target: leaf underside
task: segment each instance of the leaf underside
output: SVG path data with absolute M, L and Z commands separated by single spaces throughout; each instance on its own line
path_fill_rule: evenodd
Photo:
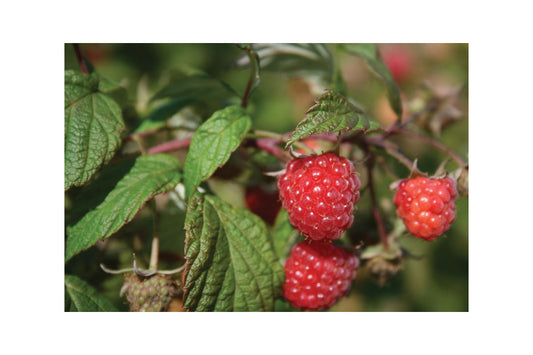
M 279 296 L 284 276 L 284 271 L 274 251 L 265 225 L 259 217 L 244 209 L 235 209 L 215 196 L 209 195 L 204 196 L 197 192 L 190 197 L 185 225 L 186 235 L 185 255 L 187 260 L 186 266 L 184 307 L 191 311 L 274 311 L 274 299 Z
M 181 179 L 180 166 L 179 161 L 170 155 L 161 154 L 155 155 L 140 156 L 134 161 L 126 161 L 103 172 L 101 176 L 85 189 L 79 197 L 72 212 L 79 220 L 74 220 L 67 228 L 66 261 L 74 255 L 92 246 L 97 242 L 110 236 L 131 220 L 141 208 L 144 203 L 158 194 L 169 190 L 175 187 Z
M 328 85 L 332 82 L 333 76 L 333 57 L 327 45 L 318 43 L 264 43 L 262 44 L 251 44 L 252 47 L 259 57 L 262 70 L 273 71 L 278 72 L 291 77 L 298 76 L 312 80 L 322 85 Z M 236 63 L 240 66 L 250 65 L 250 59 L 244 56 Z

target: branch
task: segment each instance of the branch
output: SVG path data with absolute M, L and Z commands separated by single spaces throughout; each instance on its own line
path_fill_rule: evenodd
M 461 167 L 465 167 L 467 165 L 462 159 L 462 158 L 450 149 L 439 142 L 420 134 L 412 132 L 402 128 L 397 128 L 394 132 L 402 135 L 415 138 L 428 144 L 438 149 L 447 154 L 457 162 Z
M 396 149 L 392 147 L 390 142 L 384 141 L 381 140 L 381 136 L 376 139 L 365 139 L 364 142 L 369 145 L 373 145 L 374 146 L 382 149 L 390 155 L 397 159 L 401 163 L 406 166 L 410 171 L 413 166 L 413 162 L 402 154 Z
M 282 148 L 278 146 L 279 140 L 272 138 L 260 138 L 255 140 L 255 144 L 257 148 L 262 150 L 272 155 L 282 161 L 286 162 L 291 159 L 289 155 Z

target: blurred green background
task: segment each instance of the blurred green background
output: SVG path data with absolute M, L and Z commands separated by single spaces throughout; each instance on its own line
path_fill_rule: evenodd
M 400 244 L 420 258 L 408 260 L 403 270 L 381 286 L 362 269 L 350 293 L 333 307 L 330 311 L 468 311 L 468 199 L 460 196 L 457 202 L 457 219 L 446 235 L 429 243 L 406 234 L 399 239 Z M 167 83 L 180 76 L 201 71 L 225 82 L 241 95 L 245 90 L 249 74 L 249 70 L 233 65 L 245 53 L 233 44 L 80 44 L 81 52 L 100 75 L 121 85 L 127 92 L 121 105 L 126 108 L 125 117 L 130 132 L 153 108 L 149 102 L 150 97 Z M 454 107 L 462 113 L 461 118 L 450 122 L 436 138 L 467 161 L 468 154 L 468 44 L 378 44 L 381 55 L 391 70 L 400 88 L 406 111 L 427 94 L 427 87 L 443 95 L 458 87 L 462 87 Z M 134 220 L 109 239 L 73 258 L 66 266 L 66 273 L 77 275 L 88 282 L 115 304 L 121 311 L 129 308 L 119 293 L 123 280 L 122 276 L 105 274 L 99 267 L 100 262 L 113 269 L 132 267 L 132 251 L 136 253 L 138 263 L 142 267 L 148 266 L 152 228 L 152 218 L 149 210 L 145 207 Z M 303 117 L 306 110 L 324 87 L 298 77 L 290 77 L 278 72 L 262 71 L 260 85 L 253 93 L 249 102 L 254 128 L 281 133 L 291 132 Z M 335 51 L 335 44 L 330 46 L 346 85 L 346 93 L 384 126 L 391 124 L 395 117 L 386 100 L 384 87 L 359 58 Z M 161 268 L 173 269 L 183 264 L 184 212 L 170 193 L 156 198 L 160 210 Z M 416 140 L 395 138 L 391 139 L 400 145 L 402 152 L 411 159 L 418 157 L 418 168 L 431 174 L 446 157 L 444 153 Z M 366 190 L 361 196 L 354 224 L 346 239 L 353 243 L 359 240 L 377 241 L 378 237 L 370 209 L 370 200 Z M 395 216 L 392 200 L 393 192 L 388 187 L 395 179 L 376 167 L 375 182 L 378 201 L 385 217 L 388 229 L 392 228 Z M 244 182 L 238 179 L 213 179 L 209 186 L 222 197 L 238 207 L 244 207 Z M 65 69 L 80 70 L 72 45 L 65 43 Z M 401 178 L 408 176 L 408 170 L 384 154 L 383 160 L 391 167 L 392 173 Z M 65 209 L 67 224 L 70 206 L 79 190 L 73 189 L 65 196 Z M 162 142 L 171 138 L 168 134 L 156 137 L 152 143 Z M 457 169 L 457 164 L 452 161 L 445 166 L 449 170 Z M 203 120 L 212 113 L 207 109 L 199 114 Z M 126 144 L 122 149 L 124 153 L 136 148 Z M 179 152 L 175 155 L 183 161 L 185 152 Z M 363 177 L 362 167 L 357 168 Z

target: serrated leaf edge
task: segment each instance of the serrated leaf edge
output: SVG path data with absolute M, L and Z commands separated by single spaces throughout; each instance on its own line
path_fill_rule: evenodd
M 365 134 L 381 130 L 383 129 L 378 123 L 366 115 L 366 114 L 361 108 L 354 104 L 347 98 L 341 94 L 331 89 L 326 89 L 325 92 L 314 99 L 314 104 L 306 110 L 305 115 L 306 117 L 300 121 L 286 143 L 285 148 L 286 149 L 298 140 L 302 139 L 307 136 L 320 132 L 335 133 L 339 132 L 353 133 L 362 131 Z M 368 122 L 368 128 L 363 123 L 363 127 L 352 129 L 348 127 L 344 127 L 339 129 L 324 129 L 315 127 L 315 128 L 309 130 L 306 135 L 295 139 L 292 138 L 297 132 L 299 127 L 311 121 L 308 116 L 313 110 L 321 105 L 321 100 L 328 95 L 338 95 L 352 110 L 342 114 L 347 114 L 351 112 L 364 117 Z M 336 115 L 330 119 L 320 123 L 321 125 L 328 121 L 335 119 L 339 115 Z M 379 125 L 378 127 L 370 128 L 372 121 Z M 358 119 L 356 126 L 360 121 L 362 119 Z

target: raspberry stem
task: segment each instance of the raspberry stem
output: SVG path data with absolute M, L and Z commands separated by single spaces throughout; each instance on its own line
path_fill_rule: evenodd
M 373 176 L 372 172 L 374 164 L 374 157 L 372 156 L 368 162 L 367 172 L 368 180 L 367 184 L 369 191 L 371 199 L 374 218 L 376 222 L 378 228 L 378 232 L 385 251 L 389 250 L 388 249 L 388 243 L 385 226 L 379 208 L 378 203 L 377 205 L 376 195 L 373 184 Z
M 288 162 L 290 158 L 285 151 L 278 146 L 278 140 L 270 138 L 261 138 L 255 140 L 255 144 L 258 149 L 262 150 L 271 155 L 277 158 L 282 161 Z
M 278 140 L 279 142 L 286 143 L 288 139 L 287 135 L 280 134 L 272 132 L 260 130 L 254 130 L 252 133 L 247 135 L 247 137 L 256 139 L 257 138 L 268 138 Z M 310 155 L 314 153 L 314 151 L 306 145 L 298 141 L 293 143 L 295 147 L 303 149 L 306 153 Z
M 406 157 L 396 149 L 392 148 L 390 144 L 389 144 L 385 141 L 370 139 L 366 139 L 365 142 L 366 143 L 382 149 L 387 153 L 395 158 L 401 163 L 407 167 L 410 171 L 412 169 L 413 163 L 411 160 Z

